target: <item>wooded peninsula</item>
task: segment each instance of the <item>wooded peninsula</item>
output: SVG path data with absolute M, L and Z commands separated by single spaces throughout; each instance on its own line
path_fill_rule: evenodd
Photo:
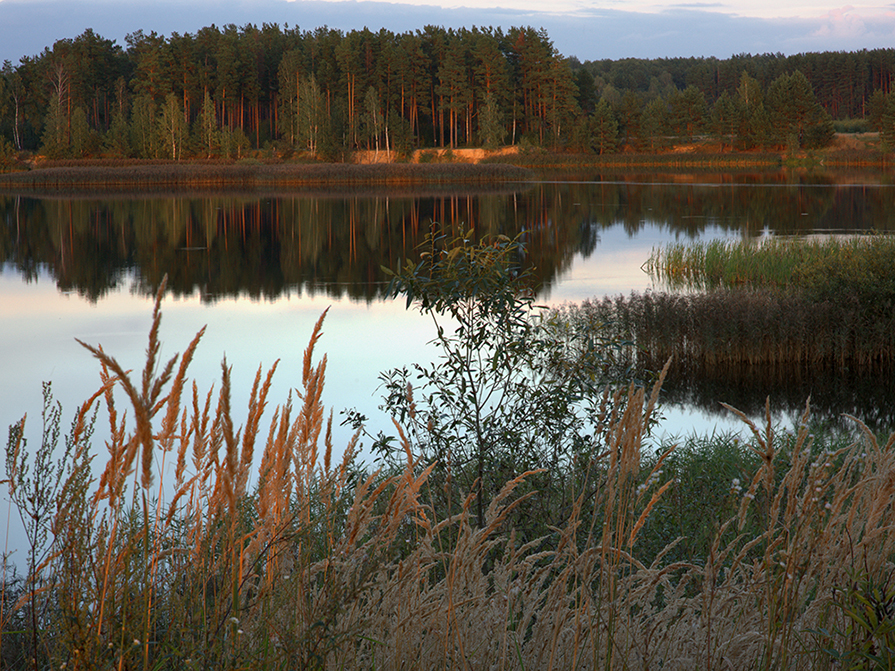
M 250 25 L 207 26 L 192 34 L 130 33 L 123 47 L 89 29 L 75 39 L 61 39 L 38 55 L 4 63 L 0 77 L 0 161 L 3 171 L 21 170 L 73 159 L 113 162 L 122 160 L 207 161 L 259 160 L 263 162 L 356 161 L 359 152 L 370 161 L 446 162 L 471 159 L 462 152 L 478 147 L 491 156 L 510 145 L 514 156 L 544 154 L 631 157 L 693 152 L 715 156 L 749 151 L 757 161 L 764 152 L 793 156 L 831 147 L 838 133 L 862 140 L 835 146 L 841 160 L 850 164 L 884 163 L 895 142 L 895 49 L 799 54 L 741 54 L 726 58 L 686 58 L 583 61 L 560 54 L 544 30 L 477 28 L 456 30 L 430 26 L 414 32 L 314 30 Z

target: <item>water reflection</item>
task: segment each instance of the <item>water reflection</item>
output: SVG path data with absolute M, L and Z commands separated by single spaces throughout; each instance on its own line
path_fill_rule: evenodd
M 0 260 L 26 283 L 49 275 L 61 292 L 73 292 L 94 303 L 128 291 L 147 298 L 166 273 L 173 295 L 187 300 L 198 296 L 207 307 L 235 299 L 332 298 L 379 309 L 387 287 L 381 266 L 392 267 L 412 253 L 433 220 L 482 236 L 487 234 L 524 235 L 543 295 L 561 302 L 563 282 L 584 264 L 590 268 L 587 277 L 599 278 L 600 269 L 638 245 L 645 247 L 630 272 L 636 273 L 649 254 L 650 241 L 775 234 L 801 235 L 824 231 L 895 230 L 895 190 L 878 181 L 775 173 L 660 175 L 621 174 L 577 175 L 569 181 L 513 185 L 485 191 L 431 191 L 359 190 L 336 192 L 174 194 L 50 197 L 0 194 Z M 809 392 L 818 411 L 828 416 L 855 412 L 881 427 L 894 420 L 885 400 L 895 397 L 891 381 L 864 377 L 806 378 L 784 373 L 771 380 L 759 370 L 727 370 L 716 376 L 684 376 L 667 382 L 665 398 L 681 407 L 720 413 L 719 399 L 758 415 L 768 394 L 776 407 L 798 414 Z M 624 233 L 617 249 L 607 247 L 620 228 Z
M 200 198 L 192 195 L 43 198 L 20 195 L 0 195 L 0 259 L 13 264 L 27 282 L 41 268 L 51 271 L 61 291 L 74 291 L 93 302 L 120 286 L 125 273 L 136 271 L 140 291 L 148 294 L 166 272 L 173 291 L 180 296 L 198 293 L 208 302 L 222 296 L 275 297 L 298 290 L 369 302 L 383 297 L 381 265 L 392 266 L 414 249 L 433 221 L 452 224 L 458 230 L 474 229 L 476 235 L 496 234 L 515 235 L 525 231 L 533 265 L 545 291 L 567 270 L 574 255 L 591 256 L 597 245 L 601 230 L 621 224 L 632 237 L 648 226 L 659 226 L 677 237 L 694 237 L 715 229 L 747 236 L 835 231 L 895 230 L 895 189 L 869 185 L 840 185 L 821 179 L 787 181 L 785 175 L 702 175 L 686 179 L 682 176 L 628 175 L 590 175 L 587 181 L 531 184 L 483 192 L 413 194 L 378 190 L 322 193 L 215 195 Z

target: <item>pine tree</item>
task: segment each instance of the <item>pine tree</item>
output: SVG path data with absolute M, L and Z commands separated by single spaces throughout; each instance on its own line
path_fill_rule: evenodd
M 883 97 L 884 103 L 880 114 L 879 127 L 880 138 L 883 148 L 887 151 L 891 151 L 895 150 L 895 93 L 891 93 Z
M 771 121 L 771 140 L 778 145 L 786 145 L 796 148 L 800 147 L 817 148 L 828 144 L 834 133 L 832 123 L 828 113 L 818 103 L 812 87 L 803 73 L 798 70 L 789 75 L 781 75 L 772 82 L 767 94 L 767 104 L 768 114 Z
M 204 153 L 206 157 L 211 157 L 219 147 L 220 141 L 220 135 L 217 122 L 215 106 L 208 91 L 206 90 L 203 97 L 203 101 L 201 111 L 195 122 L 195 134 L 197 141 L 197 147 Z
M 652 100 L 646 107 L 643 112 L 641 119 L 641 124 L 642 134 L 645 142 L 652 151 L 666 144 L 667 124 L 668 111 L 666 102 L 660 97 Z
M 63 110 L 63 106 L 57 98 L 53 97 L 50 101 L 45 120 L 44 132 L 41 137 L 42 143 L 41 152 L 52 158 L 61 158 L 68 155 L 70 142 L 69 125 Z
M 484 147 L 489 150 L 493 150 L 498 148 L 505 138 L 506 132 L 501 116 L 500 110 L 493 94 L 487 91 L 483 94 L 483 98 L 479 113 L 478 126 L 480 141 Z
M 618 138 L 618 124 L 609 102 L 602 98 L 596 106 L 593 114 L 590 118 L 589 125 L 591 136 L 591 146 L 594 151 L 601 155 L 615 151 Z
M 105 151 L 117 157 L 129 157 L 131 152 L 130 131 L 127 112 L 127 83 L 123 75 L 115 82 L 115 102 L 113 106 L 110 126 L 103 140 L 103 146 Z
M 707 114 L 707 107 L 704 95 L 699 89 L 691 85 L 682 91 L 676 91 L 668 98 L 669 110 L 669 121 L 672 132 L 687 141 L 692 141 L 697 134 L 702 132 Z
M 738 112 L 736 102 L 725 90 L 712 107 L 710 118 L 710 131 L 712 136 L 721 143 L 722 150 L 726 147 L 733 146 L 737 125 Z
M 736 139 L 741 149 L 750 149 L 764 146 L 768 140 L 770 130 L 768 117 L 764 103 L 764 96 L 758 81 L 744 73 L 737 91 L 735 107 L 737 117 L 736 130 Z
M 467 107 L 467 99 L 472 95 L 468 88 L 463 49 L 460 39 L 455 36 L 451 35 L 445 49 L 444 56 L 438 70 L 438 83 L 436 90 L 440 103 L 438 109 L 443 119 L 447 118 L 448 140 L 450 148 L 458 147 L 459 117 Z
M 90 126 L 87 118 L 87 114 L 83 107 L 77 106 L 72 114 L 71 122 L 70 145 L 68 154 L 74 158 L 82 158 L 89 155 L 92 151 L 94 143 L 94 134 Z

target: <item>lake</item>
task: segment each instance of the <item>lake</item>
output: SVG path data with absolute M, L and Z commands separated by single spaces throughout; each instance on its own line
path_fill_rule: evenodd
M 561 180 L 503 185 L 487 190 L 437 189 L 406 191 L 373 189 L 268 193 L 0 195 L 0 297 L 2 369 L 0 373 L 0 424 L 7 427 L 28 412 L 31 443 L 38 441 L 42 381 L 50 381 L 67 417 L 99 386 L 98 366 L 74 339 L 101 346 L 127 368 L 142 369 L 155 287 L 167 273 L 169 292 L 163 304 L 163 358 L 182 352 L 199 328 L 208 327 L 191 369 L 201 391 L 219 383 L 222 357 L 233 369 L 235 408 L 244 407 L 257 369 L 279 363 L 271 400 L 279 404 L 300 381 L 302 355 L 315 321 L 329 307 L 318 352 L 328 354 L 326 403 L 334 409 L 336 425 L 342 408 L 358 408 L 376 425 L 388 426 L 378 409 L 378 374 L 385 369 L 431 359 L 436 351 L 426 344 L 434 334 L 432 322 L 388 297 L 382 265 L 393 267 L 410 255 L 433 221 L 485 234 L 522 235 L 541 287 L 537 301 L 546 306 L 657 288 L 641 268 L 653 248 L 676 241 L 895 232 L 895 189 L 889 176 L 872 174 L 809 175 L 784 172 L 765 173 L 576 175 Z M 741 427 L 717 402 L 726 401 L 755 415 L 770 395 L 776 421 L 792 424 L 810 393 L 821 414 L 834 417 L 845 411 L 881 425 L 892 419 L 892 389 L 888 380 L 819 378 L 785 382 L 760 380 L 680 381 L 669 387 L 658 435 L 668 437 Z M 336 446 L 347 441 L 347 428 L 336 433 Z

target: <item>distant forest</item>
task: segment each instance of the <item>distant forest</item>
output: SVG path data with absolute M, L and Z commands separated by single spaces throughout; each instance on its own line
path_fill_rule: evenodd
M 0 157 L 28 151 L 59 159 L 93 157 L 154 159 L 264 157 L 289 158 L 303 153 L 331 159 L 357 149 L 404 153 L 420 148 L 496 147 L 507 144 L 581 152 L 660 151 L 668 145 L 710 139 L 731 150 L 823 147 L 832 139 L 836 126 L 879 131 L 885 149 L 895 147 L 895 49 L 832 53 L 739 55 L 728 58 L 625 59 L 584 62 L 560 54 L 544 31 L 531 28 L 451 30 L 430 26 L 415 32 L 312 30 L 266 25 L 205 27 L 194 34 L 131 33 L 123 47 L 88 30 L 74 39 L 60 40 L 37 56 L 4 63 L 0 77 Z

